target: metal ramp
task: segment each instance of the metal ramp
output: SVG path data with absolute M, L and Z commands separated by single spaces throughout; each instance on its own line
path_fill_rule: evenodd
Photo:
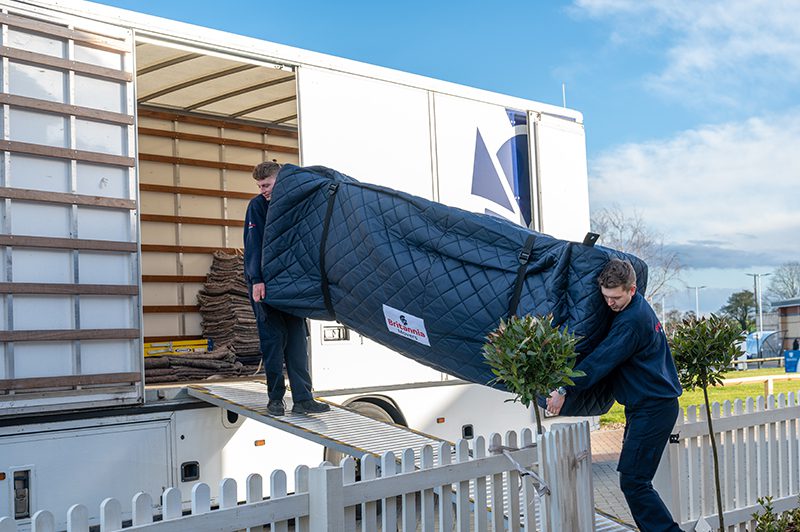
M 188 386 L 189 395 L 220 407 L 338 451 L 358 457 L 366 453 L 379 457 L 387 451 L 393 451 L 398 458 L 406 448 L 413 448 L 418 457 L 422 447 L 429 444 L 433 446 L 446 441 L 435 437 L 373 419 L 330 402 L 325 401 L 332 409 L 328 412 L 313 414 L 291 414 L 291 401 L 287 399 L 287 410 L 285 416 L 273 416 L 267 412 L 267 393 L 265 383 L 251 381 Z
M 399 457 L 404 449 L 413 448 L 416 456 L 420 456 L 422 447 L 426 445 L 434 446 L 443 442 L 452 443 L 408 428 L 379 421 L 327 401 L 331 408 L 329 412 L 314 414 L 291 414 L 291 401 L 287 401 L 287 414 L 279 417 L 268 414 L 266 385 L 260 382 L 249 381 L 243 382 L 190 385 L 187 389 L 189 395 L 209 403 L 338 451 L 355 456 L 360 456 L 367 453 L 380 457 L 387 451 L 392 451 Z M 636 530 L 635 528 L 615 520 L 597 511 L 595 517 L 596 532 L 610 532 Z

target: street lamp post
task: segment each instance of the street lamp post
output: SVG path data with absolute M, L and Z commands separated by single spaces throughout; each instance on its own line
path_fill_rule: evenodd
M 772 273 L 747 273 L 746 275 L 752 276 L 754 280 L 754 296 L 756 300 L 758 318 L 757 352 L 759 357 L 761 356 L 761 338 L 763 334 L 763 321 L 762 300 L 761 277 L 769 276 Z
M 705 285 L 701 285 L 703 286 L 688 286 L 687 288 L 696 290 L 695 291 L 695 303 L 696 317 L 698 320 L 700 316 L 699 309 L 699 290 L 708 287 Z

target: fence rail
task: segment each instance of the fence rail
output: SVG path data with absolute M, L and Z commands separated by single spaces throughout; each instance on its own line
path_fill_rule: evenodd
M 800 490 L 800 407 L 796 393 L 792 392 L 787 395 L 754 398 L 712 404 L 712 420 L 717 444 L 724 517 L 727 530 L 743 532 L 754 527 L 752 514 L 762 509 L 756 501 L 760 496 L 773 495 L 775 510 L 780 511 L 796 507 Z M 713 460 L 705 408 L 693 406 L 686 409 L 685 416 L 679 415 L 674 431 L 678 435 L 667 447 L 660 465 L 655 484 L 676 520 L 684 530 L 694 530 L 696 523 L 703 520 L 713 527 L 718 527 Z
M 262 532 L 267 525 L 275 532 L 287 532 L 291 523 L 296 532 L 318 532 L 332 530 L 356 531 L 358 508 L 360 529 L 366 532 L 381 530 L 422 531 L 444 530 L 483 531 L 494 530 L 536 530 L 551 532 L 569 530 L 594 531 L 594 518 L 589 423 L 557 425 L 535 440 L 531 430 L 490 435 L 489 446 L 483 437 L 475 438 L 471 449 L 467 440 L 460 440 L 454 449 L 446 442 L 435 448 L 425 445 L 417 456 L 411 448 L 397 456 L 388 451 L 379 459 L 367 454 L 358 461 L 348 456 L 338 467 L 325 462 L 317 468 L 299 467 L 295 470 L 295 493 L 288 495 L 286 474 L 278 469 L 270 475 L 270 499 L 263 499 L 262 477 L 255 473 L 246 478 L 246 503 L 237 502 L 237 484 L 232 478 L 221 481 L 217 508 L 213 510 L 209 485 L 200 482 L 192 488 L 190 508 L 184 508 L 180 491 L 173 487 L 162 492 L 160 506 L 150 494 L 138 493 L 133 497 L 130 523 L 123 528 L 122 504 L 112 497 L 102 502 L 98 519 L 90 519 L 88 508 L 76 504 L 69 509 L 64 525 L 69 532 L 88 532 L 90 526 L 99 524 L 101 532 L 117 531 L 176 532 L 199 530 Z M 50 511 L 36 511 L 30 522 L 32 532 L 53 532 L 62 528 Z M 15 521 L 0 517 L 0 532 L 17 532 Z M 359 465 L 360 479 L 355 476 Z

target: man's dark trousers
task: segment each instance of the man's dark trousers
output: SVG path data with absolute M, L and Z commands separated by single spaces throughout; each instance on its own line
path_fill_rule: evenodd
M 663 452 L 676 421 L 679 408 L 677 398 L 672 399 L 652 399 L 635 408 L 625 407 L 626 423 L 622 448 L 617 469 L 620 474 L 620 487 L 625 497 L 636 525 L 643 532 L 677 532 L 681 530 L 672 518 L 670 513 L 653 487 L 652 482 Z
M 307 332 L 305 320 L 277 310 L 262 302 L 252 301 L 252 287 L 249 287 L 250 299 L 257 323 L 260 345 L 268 390 L 269 399 L 281 400 L 286 391 L 283 368 L 285 362 L 291 388 L 293 403 L 312 399 L 311 386 L 311 378 L 308 371 Z

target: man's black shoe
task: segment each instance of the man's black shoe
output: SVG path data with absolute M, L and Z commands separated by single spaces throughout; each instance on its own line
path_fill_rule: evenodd
M 330 406 L 328 404 L 319 402 L 312 399 L 308 400 L 295 402 L 292 407 L 292 413 L 301 414 L 326 412 L 330 410 Z
M 285 406 L 283 400 L 274 400 L 272 399 L 268 401 L 267 409 L 269 413 L 275 416 L 283 416 L 285 413 Z

